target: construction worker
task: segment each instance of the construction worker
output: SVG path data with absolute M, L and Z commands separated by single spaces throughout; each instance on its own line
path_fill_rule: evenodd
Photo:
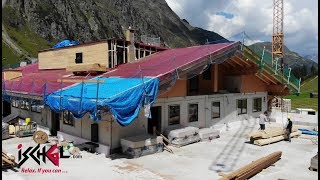
M 267 111 L 263 112 L 265 113 L 259 115 L 259 123 L 260 127 L 259 130 L 265 130 L 265 122 L 268 121 L 267 118 Z
M 287 118 L 288 121 L 285 129 L 285 133 L 287 137 L 287 139 L 290 143 L 291 141 L 291 136 L 290 135 L 292 131 L 292 123 L 291 118 L 289 115 Z

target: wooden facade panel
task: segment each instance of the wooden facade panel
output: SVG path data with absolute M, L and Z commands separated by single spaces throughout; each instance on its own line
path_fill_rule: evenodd
M 11 80 L 22 76 L 22 71 L 14 71 L 16 70 L 12 71 L 8 70 L 3 72 L 4 78 L 4 80 Z
M 39 69 L 58 69 L 65 68 L 69 66 L 73 66 L 77 65 L 75 62 L 76 57 L 76 53 L 82 53 L 82 63 L 78 63 L 81 65 L 98 63 L 103 66 L 108 66 L 108 46 L 107 42 L 100 42 L 102 43 L 90 44 L 86 46 L 80 46 L 78 47 L 76 46 L 72 48 L 68 48 L 41 52 L 40 51 L 38 55 L 39 63 Z
M 162 95 L 157 98 L 161 98 L 178 97 L 182 97 L 187 96 L 187 80 L 177 80 L 175 85 L 173 86 L 169 92 L 165 93 Z
M 202 94 L 208 94 L 212 92 L 212 86 L 213 80 L 211 76 L 211 80 L 209 80 L 203 79 L 203 75 L 201 75 L 203 74 L 199 75 L 199 93 Z M 212 75 L 212 72 L 211 73 Z
M 263 82 L 256 77 L 252 74 L 253 75 L 242 75 L 241 78 L 242 83 L 241 90 L 242 90 L 241 92 L 249 93 L 256 92 L 263 92 L 267 91 L 267 84 Z

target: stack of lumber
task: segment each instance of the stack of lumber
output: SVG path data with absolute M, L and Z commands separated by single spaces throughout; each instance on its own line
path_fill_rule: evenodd
M 265 145 L 276 142 L 286 139 L 285 129 L 284 131 L 283 128 L 279 127 L 273 127 L 264 130 L 260 130 L 256 132 L 249 134 L 250 139 L 251 143 L 255 144 L 256 145 L 261 145 L 259 146 Z M 301 135 L 302 133 L 295 127 L 292 128 L 292 132 L 290 135 L 291 137 L 295 137 Z
M 281 158 L 282 153 L 281 151 L 277 151 L 265 157 L 259 159 L 239 169 L 228 174 L 225 174 L 221 173 L 218 175 L 222 176 L 221 180 L 240 180 L 247 179 L 255 175 L 276 162 Z
M 11 168 L 15 166 L 16 165 L 15 161 L 15 157 L 13 156 L 8 156 L 7 153 L 6 153 L 2 151 L 2 166 L 3 170 L 5 168 Z

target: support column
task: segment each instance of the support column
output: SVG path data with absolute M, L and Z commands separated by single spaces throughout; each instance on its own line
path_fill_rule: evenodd
M 218 64 L 215 64 L 214 67 L 214 92 L 218 92 L 218 78 L 219 80 L 218 73 Z

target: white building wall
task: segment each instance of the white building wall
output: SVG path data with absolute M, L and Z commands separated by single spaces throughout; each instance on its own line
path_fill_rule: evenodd
M 196 96 L 177 97 L 171 98 L 159 98 L 153 106 L 162 106 L 162 118 L 161 131 L 168 127 L 168 119 L 169 115 L 168 109 L 169 105 L 180 105 L 180 124 L 187 126 L 193 126 L 201 128 L 208 127 L 215 127 L 219 128 L 221 125 L 225 125 L 233 122 L 240 121 L 246 119 L 258 117 L 260 113 L 261 113 L 267 110 L 267 92 L 259 92 L 255 93 L 251 93 L 243 94 L 245 93 L 223 94 Z M 188 103 L 198 103 L 198 122 L 188 122 Z M 220 118 L 211 119 L 211 103 L 215 101 L 220 101 Z M 247 114 L 238 115 L 237 110 L 237 99 L 247 99 Z M 262 112 L 252 112 L 253 108 L 253 98 L 262 98 Z
M 102 120 L 97 122 L 98 124 L 99 145 L 104 149 L 97 151 L 104 154 L 109 155 L 110 143 L 112 138 L 112 150 L 120 147 L 120 139 L 124 137 L 135 136 L 135 135 L 144 134 L 147 132 L 147 120 L 144 116 L 143 109 L 141 109 L 138 118 L 132 122 L 129 126 L 123 127 L 117 122 L 113 120 L 112 125 L 112 130 L 111 127 L 111 120 L 114 118 L 110 115 L 106 115 L 102 117 Z M 89 118 L 89 114 L 86 114 L 83 118 L 75 120 L 74 127 L 63 123 L 62 119 L 60 117 L 60 130 L 59 134 L 63 136 L 67 140 L 74 141 L 74 143 L 82 143 L 86 142 L 91 141 L 91 124 L 95 122 Z M 110 135 L 112 132 L 112 137 Z

